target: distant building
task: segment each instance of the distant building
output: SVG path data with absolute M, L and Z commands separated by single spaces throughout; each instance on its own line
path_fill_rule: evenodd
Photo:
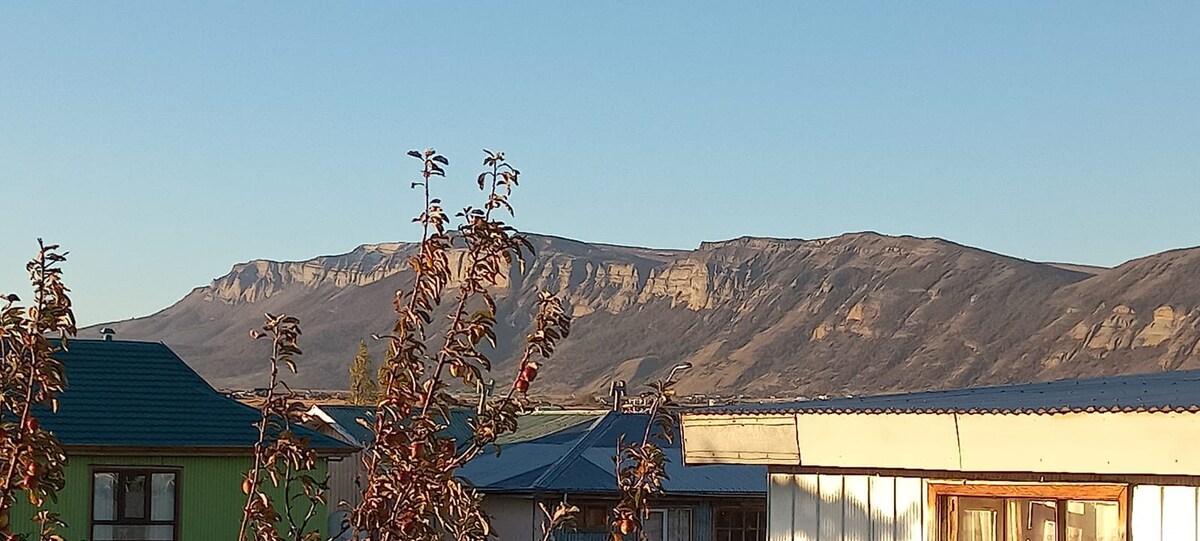
M 500 455 L 485 454 L 467 464 L 459 472 L 486 495 L 484 502 L 502 541 L 524 541 L 540 539 L 542 515 L 537 505 L 540 501 L 550 508 L 563 499 L 581 508 L 576 531 L 558 532 L 557 541 L 608 541 L 608 513 L 618 499 L 613 461 L 618 437 L 624 435 L 626 441 L 639 441 L 645 431 L 648 414 L 607 412 L 576 425 L 524 441 L 502 445 Z M 651 539 L 658 541 L 765 540 L 765 468 L 753 466 L 720 466 L 685 469 L 678 437 L 672 443 L 660 442 L 670 461 L 667 468 L 670 479 L 664 483 L 664 493 L 653 501 L 654 509 L 646 526 Z
M 682 416 L 685 461 L 690 465 L 765 465 L 769 467 L 768 530 L 772 541 L 878 540 L 883 541 L 1200 541 L 1197 489 L 1200 485 L 1200 370 L 881 396 L 706 408 Z
M 533 541 L 541 538 L 542 515 L 537 503 L 544 503 L 551 508 L 564 499 L 582 508 L 577 529 L 557 532 L 556 541 L 609 541 L 607 514 L 618 499 L 613 463 L 618 435 L 624 434 L 627 440 L 642 438 L 648 418 L 645 414 L 612 412 L 607 410 L 547 410 L 521 416 L 517 432 L 499 438 L 500 453 L 488 452 L 467 463 L 458 473 L 485 495 L 484 505 L 500 541 Z M 678 436 L 673 443 L 662 442 L 670 461 L 664 495 L 656 500 L 649 527 L 653 541 L 763 541 L 766 533 L 766 467 L 757 466 L 720 466 L 684 469 Z M 325 421 L 322 432 L 340 435 L 355 444 L 369 444 L 371 432 L 363 425 L 372 413 L 366 407 L 318 406 L 309 413 Z M 362 476 L 362 468 L 352 469 L 349 461 L 331 467 L 331 484 L 336 494 L 347 494 L 347 501 L 355 499 L 360 488 L 354 480 Z M 471 412 L 458 410 L 446 434 L 464 444 L 472 437 L 466 424 Z
M 41 425 L 59 438 L 69 458 L 65 473 L 66 483 L 56 502 L 48 504 L 68 525 L 58 532 L 67 540 L 85 539 L 100 540 L 130 539 L 177 540 L 237 539 L 245 496 L 240 489 L 244 475 L 252 466 L 253 447 L 258 437 L 259 412 L 214 390 L 165 345 L 157 343 L 92 340 L 70 340 L 70 350 L 55 355 L 64 363 L 68 389 L 60 395 L 58 412 L 42 407 L 34 409 Z M 310 444 L 321 456 L 315 473 L 323 476 L 328 462 L 351 453 L 354 447 L 299 426 L 297 434 L 310 439 Z M 20 498 L 11 522 L 16 533 L 35 534 L 29 504 Z M 324 530 L 326 511 L 321 509 L 317 526 Z

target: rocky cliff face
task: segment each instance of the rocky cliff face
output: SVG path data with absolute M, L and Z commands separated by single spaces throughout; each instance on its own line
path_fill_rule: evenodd
M 602 390 L 613 377 L 641 382 L 686 359 L 695 366 L 680 387 L 683 392 L 714 392 L 726 395 L 804 395 L 858 393 L 1025 381 L 1060 377 L 1200 367 L 1200 250 L 1179 250 L 1134 261 L 1110 270 L 1023 261 L 941 240 L 859 233 L 818 240 L 747 238 L 705 243 L 691 252 L 589 244 L 546 236 L 532 237 L 539 256 L 521 272 L 514 266 L 496 292 L 501 300 L 500 345 L 492 355 L 499 372 L 506 372 L 530 322 L 532 301 L 542 289 L 562 294 L 576 318 L 574 332 L 538 380 L 542 393 L 583 397 Z M 409 282 L 404 259 L 416 248 L 410 244 L 364 245 L 347 254 L 297 262 L 255 261 L 235 266 L 231 273 L 193 291 L 177 304 L 147 318 L 111 323 L 121 338 L 163 340 L 218 386 L 257 386 L 264 354 L 244 336 L 268 310 L 296 314 L 305 322 L 303 385 L 335 389 L 346 385 L 346 368 L 359 340 L 391 327 L 391 295 Z
M 361 245 L 350 253 L 337 256 L 327 256 L 301 262 L 280 262 L 257 260 L 235 265 L 230 273 L 213 281 L 205 291 L 205 299 L 211 301 L 215 300 L 231 304 L 259 302 L 292 287 L 314 288 L 326 284 L 337 287 L 362 286 L 375 282 L 401 271 L 404 267 L 406 257 L 416 247 L 411 244 L 399 243 Z

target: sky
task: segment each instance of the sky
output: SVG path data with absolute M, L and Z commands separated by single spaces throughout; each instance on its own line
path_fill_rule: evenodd
M 243 261 L 259 258 L 294 260 L 346 252 L 362 243 L 416 239 L 410 220 L 422 204 L 409 188 L 419 164 L 404 152 L 432 146 L 450 158 L 449 178 L 436 187 L 452 209 L 476 202 L 471 188 L 485 149 L 502 150 L 523 173 L 513 222 L 519 229 L 597 242 L 675 248 L 746 235 L 815 239 L 856 231 L 938 237 L 1030 260 L 1109 265 L 1200 241 L 1200 2 L 557 2 L 471 3 L 271 2 L 0 2 L 0 290 L 27 292 L 24 266 L 41 236 L 71 252 L 65 271 L 82 324 L 153 314 Z

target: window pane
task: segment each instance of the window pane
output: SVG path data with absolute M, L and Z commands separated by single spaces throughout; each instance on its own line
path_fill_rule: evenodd
M 174 541 L 174 526 L 168 525 L 94 525 L 92 535 L 92 541 Z
M 93 481 L 94 483 L 93 494 L 93 513 L 94 519 L 104 521 L 116 519 L 116 506 L 115 491 L 117 479 L 116 473 L 95 473 Z
M 957 540 L 962 541 L 999 541 L 1004 513 L 1003 501 L 999 499 L 962 497 L 956 499 L 958 512 L 957 519 L 958 533 Z
M 648 539 L 651 541 L 663 541 L 665 524 L 664 518 L 665 512 L 661 511 L 652 511 L 644 524 L 644 529 Z
M 691 509 L 687 508 L 677 508 L 670 510 L 670 521 L 667 534 L 669 541 L 691 541 L 692 525 L 692 516 Z
M 1057 503 L 1052 500 L 1007 499 L 1008 517 L 1007 527 L 1008 541 L 1056 541 L 1057 533 Z
M 155 521 L 169 521 L 174 519 L 175 503 L 175 473 L 153 473 L 152 478 L 152 486 L 150 518 Z
M 1066 519 L 1066 541 L 1116 541 L 1120 540 L 1119 531 L 1119 505 L 1115 502 L 1087 501 L 1069 501 L 1065 504 L 1067 508 Z
M 958 539 L 962 541 L 996 541 L 998 529 L 997 513 L 993 510 L 981 509 L 963 509 L 959 519 L 959 532 Z
M 146 476 L 143 474 L 123 474 L 124 504 L 124 513 L 123 518 L 134 519 L 142 519 L 146 518 L 145 508 L 146 484 Z

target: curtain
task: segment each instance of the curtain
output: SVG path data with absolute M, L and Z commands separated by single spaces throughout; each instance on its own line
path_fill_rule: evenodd
M 978 509 L 963 509 L 960 514 L 959 531 L 958 541 L 997 541 L 997 514 L 994 510 Z

